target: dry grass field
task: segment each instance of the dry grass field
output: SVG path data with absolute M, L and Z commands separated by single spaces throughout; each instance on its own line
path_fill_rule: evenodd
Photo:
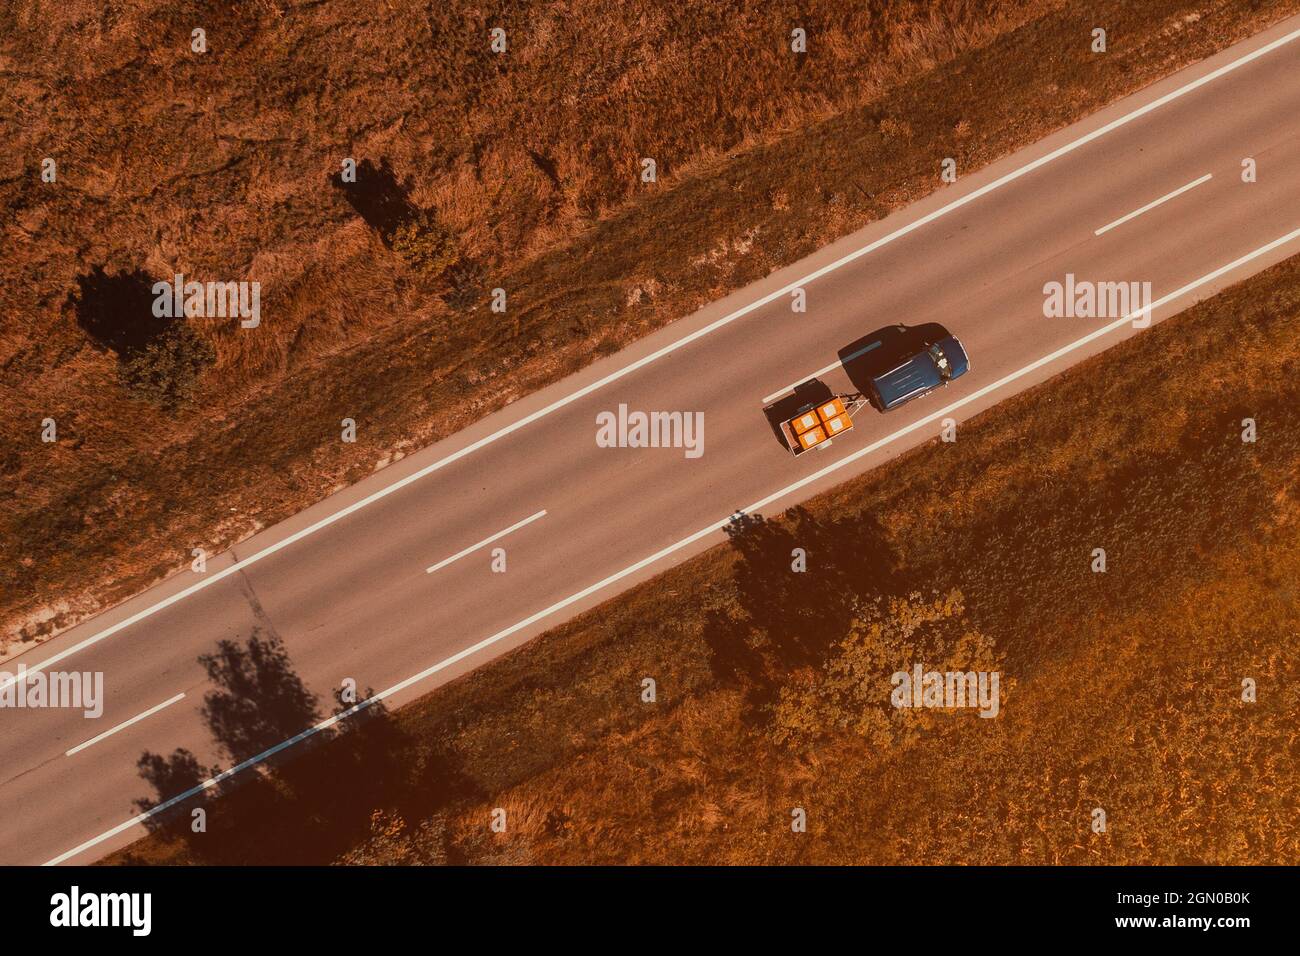
M 932 441 L 791 511 L 739 528 L 731 541 L 669 571 L 420 700 L 289 762 L 268 780 L 223 797 L 209 834 L 177 838 L 164 828 L 108 862 L 375 863 L 1291 864 L 1300 854 L 1297 699 L 1300 666 L 1300 258 L 1292 258 L 964 423 L 955 445 Z M 984 720 L 971 711 L 899 711 L 887 705 L 890 673 L 918 660 L 933 668 L 996 670 L 1003 676 L 998 716 Z M 790 571 L 791 546 L 804 546 L 813 562 L 804 575 Z M 807 833 L 791 832 L 792 809 L 806 811 Z M 656 702 L 642 700 L 643 678 L 657 681 Z M 490 830 L 495 809 L 505 809 L 506 832 Z M 1094 572 L 1094 548 L 1106 549 L 1105 573 Z M 1243 419 L 1255 420 L 1256 441 L 1243 441 Z M 1093 831 L 1096 810 L 1106 813 L 1106 832 Z
M 955 155 L 968 171 L 1300 9 L 1300 1 L 883 0 L 879 3 L 556 0 L 550 3 L 410 3 L 7 0 L 0 15 L 0 447 L 0 635 L 9 654 L 182 567 L 196 545 L 218 551 L 387 463 L 936 188 L 936 156 Z M 250 331 L 227 319 L 151 322 L 148 286 L 178 273 L 200 281 L 260 281 L 263 323 Z M 508 316 L 489 320 L 484 297 L 496 285 L 511 290 Z M 1095 25 L 1107 26 L 1111 52 L 1095 57 L 1086 41 Z M 808 54 L 788 52 L 792 27 L 808 30 Z M 338 441 L 341 418 L 359 422 L 357 444 Z M 506 29 L 507 53 L 489 51 L 489 28 Z M 640 182 L 641 158 L 657 160 L 658 182 Z M 43 419 L 56 420 L 59 441 L 40 442 Z M 359 162 L 356 184 L 340 177 L 344 157 Z M 194 29 L 204 29 L 205 52 L 191 51 Z

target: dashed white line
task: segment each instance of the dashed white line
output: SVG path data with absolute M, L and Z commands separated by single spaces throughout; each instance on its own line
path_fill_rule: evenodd
M 770 303 L 789 295 L 794 289 L 822 277 L 1074 151 L 1091 142 L 1194 91 L 1300 38 L 1299 28 L 1224 65 L 976 189 L 874 241 L 774 291 L 548 405 L 302 529 L 280 541 L 205 578 L 200 581 L 28 668 L 28 672 L 42 669 L 108 637 L 329 526 L 347 516 L 508 435 L 620 379 Z M 0 691 L 13 682 L 13 677 L 0 687 Z
M 182 692 L 167 700 L 64 752 L 66 756 L 71 756 L 136 723 L 149 717 L 170 705 L 184 698 L 186 694 Z
M 1156 300 L 1146 309 L 1137 310 L 1094 331 L 863 448 L 848 455 L 713 524 L 500 631 L 365 700 L 170 799 L 115 826 L 44 863 L 56 866 L 91 848 L 249 768 L 371 706 L 418 683 L 682 549 L 728 526 L 738 514 L 752 514 L 772 503 L 851 464 L 906 435 L 928 425 L 1083 346 L 1175 300 L 1300 237 L 1300 227 Z
M 813 380 L 832 371 L 838 367 L 858 358 L 880 345 L 880 341 L 876 341 L 827 366 L 801 378 L 789 385 L 763 398 L 761 403 L 765 405 L 774 399 L 788 392 L 792 392 L 797 386 Z
M 1155 200 L 1096 230 L 1094 234 L 1098 236 L 1143 214 L 1185 193 L 1211 179 L 1213 175 L 1208 173 L 1203 176 Z
M 432 573 L 474 552 L 543 517 L 548 513 L 542 510 L 489 537 L 426 569 L 426 573 Z

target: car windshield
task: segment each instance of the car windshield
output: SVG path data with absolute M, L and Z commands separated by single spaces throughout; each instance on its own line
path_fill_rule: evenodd
M 949 363 L 945 354 L 937 344 L 930 347 L 928 351 L 940 372 L 942 376 L 946 378 L 950 376 L 951 370 Z

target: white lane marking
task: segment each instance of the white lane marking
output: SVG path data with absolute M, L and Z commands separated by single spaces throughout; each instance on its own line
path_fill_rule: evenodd
M 1093 235 L 1099 236 L 1112 229 L 1127 222 L 1204 183 L 1212 178 L 1212 174 L 1207 174 L 1155 200 L 1096 230 Z
M 131 626 L 201 590 L 468 455 L 701 338 L 823 276 L 1095 140 L 1299 38 L 1297 29 L 1059 148 L 821 268 L 608 375 L 495 432 L 330 515 L 272 545 L 123 620 L 28 668 L 29 673 L 46 667 Z M 0 683 L 0 691 L 8 687 Z
M 426 573 L 432 573 L 484 547 L 526 525 L 543 517 L 548 513 L 542 510 L 489 537 L 426 569 Z
M 301 741 L 334 726 L 342 720 L 439 672 L 563 609 L 726 527 L 739 514 L 751 514 L 785 496 L 804 487 L 961 408 L 1144 315 L 1148 310 L 1140 309 L 1118 319 L 941 409 L 928 415 L 715 523 L 467 648 L 332 717 L 160 804 L 115 826 L 48 861 L 45 865 L 58 865 L 191 797 L 216 786 L 222 781 L 269 758 Z M 1152 311 L 1300 237 L 1299 228 L 1191 282 L 1153 302 L 1148 308 Z
M 70 749 L 65 752 L 65 756 L 71 756 L 116 733 L 160 711 L 166 707 L 184 698 L 186 694 L 182 692 L 167 700 Z
M 830 372 L 844 364 L 840 361 L 836 362 L 814 372 L 799 379 L 795 382 L 767 396 L 762 399 L 762 404 L 766 405 L 775 399 L 788 392 L 792 392 L 797 386 L 811 381 L 820 377 Z
M 878 340 L 827 366 L 799 379 L 786 387 L 763 398 L 761 403 L 765 405 L 774 399 L 788 392 L 792 392 L 797 386 L 813 380 L 832 371 L 838 367 L 858 358 L 882 344 Z

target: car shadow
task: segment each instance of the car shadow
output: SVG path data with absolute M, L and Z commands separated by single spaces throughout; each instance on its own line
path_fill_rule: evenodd
M 873 331 L 839 350 L 838 357 L 854 388 L 875 405 L 871 384 L 873 379 L 897 366 L 900 362 L 946 337 L 950 333 L 939 323 L 925 323 L 915 326 L 896 324 Z

